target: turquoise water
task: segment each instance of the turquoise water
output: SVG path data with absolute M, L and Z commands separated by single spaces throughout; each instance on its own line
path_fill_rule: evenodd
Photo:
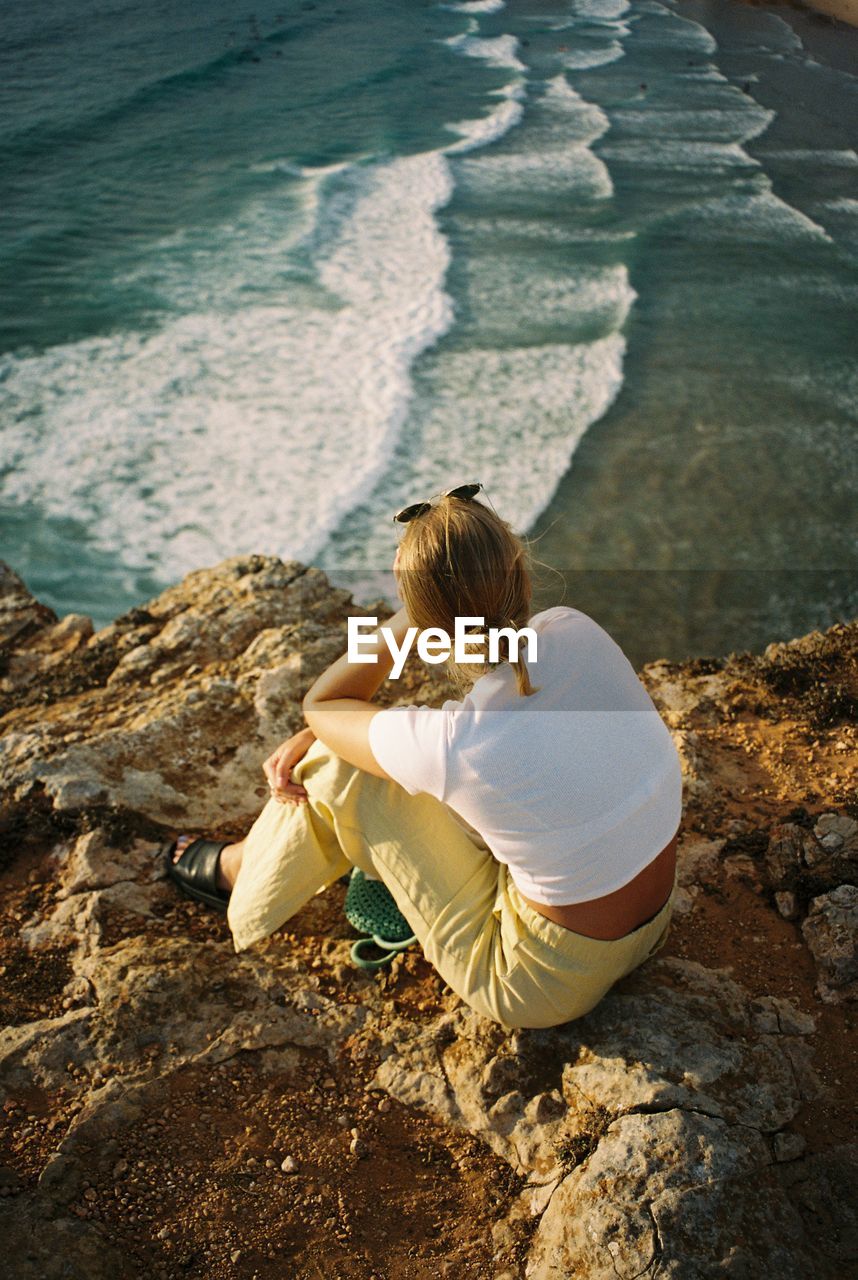
M 447 5 L 379 2 L 264 4 L 241 16 L 222 0 L 204 0 L 182 13 L 172 5 L 80 2 L 72 14 L 57 2 L 7 14 L 0 40 L 0 352 L 0 553 L 58 613 L 89 612 L 99 626 L 193 569 L 245 551 L 312 561 L 364 601 L 391 592 L 392 510 L 453 483 L 479 478 L 497 510 L 537 539 L 543 603 L 572 602 L 603 622 L 635 662 L 759 646 L 858 613 L 856 520 L 856 305 L 858 284 L 858 34 L 785 9 L 764 10 L 693 0 L 497 0 Z

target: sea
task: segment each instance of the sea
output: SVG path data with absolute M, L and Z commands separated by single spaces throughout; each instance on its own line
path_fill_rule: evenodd
M 99 628 L 192 571 L 237 554 L 263 553 L 318 566 L 360 603 L 393 599 L 394 511 L 461 482 L 481 481 L 485 499 L 528 540 L 535 558 L 535 608 L 566 602 L 596 617 L 635 663 L 749 651 L 858 615 L 858 31 L 793 7 L 756 7 L 720 0 L 253 0 L 253 9 L 225 0 L 42 0 L 3 8 L 0 30 L 0 555 L 57 614 L 88 613 Z

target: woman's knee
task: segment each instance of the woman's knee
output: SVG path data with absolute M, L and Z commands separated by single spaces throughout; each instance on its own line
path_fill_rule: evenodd
M 359 770 L 317 739 L 312 745 L 304 757 L 292 768 L 291 775 L 293 780 L 300 783 L 310 795 L 322 794 L 326 796 L 340 792 L 347 786 Z

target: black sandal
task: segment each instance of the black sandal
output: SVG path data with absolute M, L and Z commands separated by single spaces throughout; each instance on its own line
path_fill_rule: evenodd
M 220 853 L 231 841 L 218 842 L 202 839 L 195 839 L 185 846 L 178 861 L 172 861 L 179 838 L 162 846 L 162 851 L 167 860 L 168 874 L 179 886 L 184 893 L 222 912 L 226 912 L 230 895 L 220 890 L 217 885 L 217 873 Z

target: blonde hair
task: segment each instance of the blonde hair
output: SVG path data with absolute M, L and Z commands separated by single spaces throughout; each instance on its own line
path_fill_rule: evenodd
M 483 617 L 485 627 L 521 629 L 530 618 L 532 590 L 531 557 L 526 541 L 514 532 L 509 524 L 479 501 L 445 497 L 429 510 L 408 523 L 400 545 L 398 568 L 400 594 L 413 624 L 421 630 L 437 626 L 453 636 L 456 616 Z M 461 688 L 471 684 L 483 671 L 500 664 L 458 664 L 451 653 L 446 665 L 454 683 Z M 519 696 L 529 696 L 539 691 L 532 685 L 520 644 L 514 666 Z M 510 637 L 499 635 L 501 661 L 511 661 Z

